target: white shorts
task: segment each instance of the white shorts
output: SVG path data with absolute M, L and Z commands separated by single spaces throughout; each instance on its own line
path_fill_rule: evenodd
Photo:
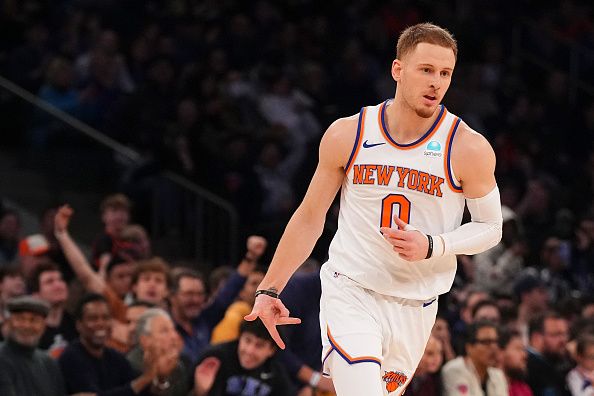
M 326 263 L 320 272 L 322 289 L 320 316 L 320 322 L 323 348 L 322 352 L 323 370 L 324 375 L 332 376 L 335 386 L 338 381 L 353 381 L 353 378 L 339 378 L 331 372 L 330 358 L 335 359 L 337 354 L 354 369 L 359 363 L 377 364 L 380 370 L 377 380 L 381 382 L 384 395 L 401 395 L 411 379 L 423 354 L 435 320 L 437 311 L 437 297 L 424 301 L 405 299 L 383 295 L 362 287 L 355 281 L 336 271 L 331 263 Z

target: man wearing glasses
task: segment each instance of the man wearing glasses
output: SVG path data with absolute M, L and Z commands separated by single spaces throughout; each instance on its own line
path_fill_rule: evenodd
M 467 338 L 465 344 L 465 355 L 452 360 L 445 365 L 442 372 L 444 388 L 444 395 L 449 396 L 508 396 L 508 388 L 505 376 L 501 369 L 497 368 L 499 332 L 496 323 L 480 320 L 471 324 L 467 330 Z

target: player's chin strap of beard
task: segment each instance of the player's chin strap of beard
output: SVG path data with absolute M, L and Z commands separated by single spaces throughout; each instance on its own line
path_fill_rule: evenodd
M 466 202 L 471 216 L 471 222 L 465 224 L 452 231 L 436 235 L 427 235 L 429 243 L 427 258 L 453 254 L 455 255 L 462 254 L 473 255 L 484 251 L 496 245 L 501 240 L 503 223 L 499 189 L 496 185 L 487 195 L 479 198 L 466 198 Z M 408 225 L 404 230 L 417 230 L 412 226 Z

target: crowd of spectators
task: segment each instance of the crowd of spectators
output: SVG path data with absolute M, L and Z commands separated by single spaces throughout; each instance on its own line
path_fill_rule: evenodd
M 246 255 L 236 269 L 216 268 L 211 275 L 155 257 L 149 231 L 138 225 L 150 223 L 132 212 L 129 198 L 115 194 L 104 199 L 99 215 L 105 227 L 96 238 L 90 258 L 85 256 L 67 230 L 71 208 L 49 207 L 41 216 L 39 233 L 23 236 L 19 211 L 6 207 L 0 212 L 0 315 L 5 342 L 0 351 L 0 393 L 39 394 L 39 388 L 62 392 L 183 394 L 191 389 L 197 394 L 264 394 L 332 392 L 331 381 L 319 377 L 319 330 L 317 322 L 318 263 L 324 261 L 328 242 L 325 238 L 286 289 L 286 304 L 303 319 L 302 330 L 287 329 L 288 351 L 278 353 L 261 328 L 239 324 L 253 303 L 253 291 L 267 263 L 266 240 L 273 247 L 304 192 L 317 160 L 317 143 L 331 121 L 393 96 L 395 86 L 388 73 L 398 33 L 409 24 L 429 20 L 448 28 L 459 39 L 460 55 L 445 105 L 488 138 L 498 155 L 496 174 L 504 207 L 504 227 L 502 243 L 483 254 L 459 257 L 459 269 L 452 292 L 440 299 L 440 313 L 425 356 L 406 395 L 500 394 L 504 388 L 512 395 L 585 395 L 593 393 L 594 277 L 594 98 L 578 85 L 594 83 L 591 74 L 569 75 L 567 42 L 582 49 L 578 58 L 581 71 L 594 67 L 593 5 L 576 0 L 541 3 L 537 9 L 528 1 L 453 1 L 435 2 L 387 1 L 289 1 L 177 0 L 165 1 L 1 0 L 0 5 L 0 73 L 41 98 L 143 154 L 149 171 L 169 168 L 230 201 L 238 210 L 243 234 L 265 236 L 247 238 Z M 63 125 L 38 113 L 26 123 L 6 118 L 7 131 L 26 124 L 23 133 L 3 134 L 3 141 L 46 150 L 63 143 Z M 5 372 L 27 374 L 25 368 L 61 371 L 63 376 L 32 375 L 31 381 L 14 382 Z M 518 51 L 518 44 L 535 62 L 526 62 Z M 46 350 L 56 360 L 47 360 L 38 350 Z M 142 196 L 132 196 L 134 203 L 141 207 Z M 327 222 L 335 223 L 335 209 Z

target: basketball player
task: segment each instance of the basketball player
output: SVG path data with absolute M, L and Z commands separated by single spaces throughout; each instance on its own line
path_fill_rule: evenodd
M 420 361 L 437 312 L 437 297 L 450 289 L 455 275 L 457 254 L 476 254 L 494 246 L 501 239 L 502 217 L 499 193 L 494 176 L 495 155 L 487 140 L 440 104 L 450 85 L 457 57 L 457 44 L 449 32 L 435 25 L 424 23 L 407 28 L 399 38 L 390 73 L 397 84 L 395 98 L 377 105 L 363 108 L 358 115 L 337 120 L 327 130 L 320 143 L 319 163 L 305 197 L 288 224 L 266 275 L 260 285 L 252 312 L 244 319 L 251 320 L 260 317 L 279 346 L 285 346 L 275 326 L 299 323 L 299 319 L 291 317 L 278 296 L 293 272 L 309 255 L 322 232 L 326 213 L 338 190 L 342 186 L 338 230 L 330 246 L 329 259 L 321 271 L 322 289 L 320 321 L 322 334 L 324 374 L 331 376 L 339 396 L 401 395 Z M 465 202 L 473 220 L 460 227 Z

